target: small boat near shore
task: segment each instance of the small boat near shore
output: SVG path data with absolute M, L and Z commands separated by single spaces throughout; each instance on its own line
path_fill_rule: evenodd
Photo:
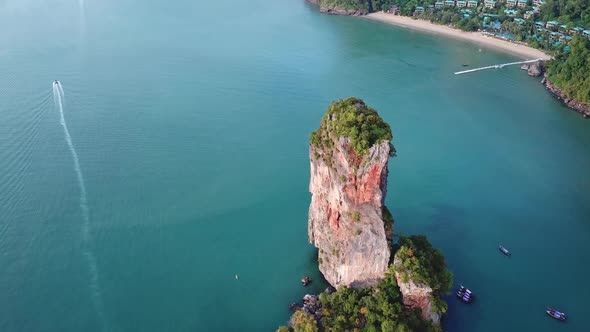
M 505 255 L 507 256 L 511 256 L 511 254 L 509 250 L 508 250 L 500 244 L 499 247 L 499 251 Z
M 462 302 L 470 304 L 474 301 L 475 297 L 472 291 L 462 285 L 460 285 L 460 287 L 456 294 L 456 295 Z
M 567 317 L 567 316 L 565 313 L 553 308 L 549 307 L 546 308 L 546 313 L 550 316 L 556 319 L 561 321 L 565 321 Z

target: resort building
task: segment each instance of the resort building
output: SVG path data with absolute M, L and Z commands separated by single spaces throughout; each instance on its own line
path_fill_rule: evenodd
M 394 5 L 390 7 L 389 12 L 390 13 L 395 15 L 399 15 L 400 14 L 400 10 L 399 10 L 398 6 Z
M 467 3 L 468 2 L 460 0 L 456 2 L 456 6 L 460 8 L 465 7 L 466 7 Z
M 471 0 L 467 1 L 467 7 L 470 8 L 474 8 L 478 6 L 478 2 L 475 0 Z
M 517 10 L 509 9 L 505 9 L 504 12 L 507 16 L 511 17 L 515 17 L 517 12 L 515 11 Z
M 550 35 L 550 39 L 553 40 L 564 40 L 566 36 L 564 34 L 557 32 L 551 32 Z
M 540 7 L 536 6 L 534 6 L 533 9 L 533 11 L 535 14 L 539 14 L 540 12 Z
M 547 29 L 540 27 L 536 27 L 536 32 L 542 34 L 550 32 Z
M 463 14 L 463 18 L 470 18 L 472 13 L 472 10 L 468 9 L 461 9 L 460 12 L 461 13 Z
M 590 30 L 583 30 L 582 35 L 586 37 L 590 38 Z
M 523 25 L 525 24 L 525 20 L 520 18 L 515 18 L 514 21 L 515 22 L 519 24 L 519 25 Z
M 508 8 L 514 8 L 517 4 L 517 0 L 507 0 L 506 4 Z
M 435 5 L 434 5 L 436 9 L 442 9 L 444 7 L 444 3 L 440 1 L 439 2 L 435 2 Z
M 492 0 L 485 0 L 484 3 L 486 8 L 490 8 L 491 9 L 495 7 L 496 3 L 496 1 Z
M 429 4 L 426 9 L 426 10 L 428 13 L 432 13 L 433 12 L 435 7 L 433 6 L 435 5 Z
M 533 0 L 533 5 L 536 6 L 541 6 L 546 2 L 543 0 Z
M 526 8 L 527 4 L 527 0 L 518 0 L 518 4 L 517 4 L 519 8 Z
M 554 29 L 558 27 L 560 25 L 558 21 L 549 21 L 547 22 L 545 27 L 548 29 Z
M 523 16 L 524 16 L 524 19 L 529 19 L 533 17 L 534 17 L 534 12 L 532 11 L 526 11 Z
M 415 15 L 424 13 L 424 9 L 425 11 L 424 7 L 420 6 L 416 6 L 416 8 L 414 12 Z
M 488 29 L 497 30 L 501 30 L 501 22 L 497 20 L 496 21 L 490 22 L 487 26 Z
M 565 34 L 560 34 L 559 39 L 561 41 L 569 42 L 570 41 L 573 39 L 571 36 L 563 35 Z
M 451 7 L 455 6 L 455 1 L 453 0 L 445 0 L 444 2 L 444 6 L 447 7 Z
M 576 27 L 572 29 L 571 28 L 570 33 L 578 34 L 582 34 L 582 33 L 584 29 L 580 27 Z
M 535 30 L 540 33 L 542 32 L 546 32 L 547 30 L 543 27 L 545 27 L 545 23 L 541 21 L 537 21 L 539 22 L 535 22 Z

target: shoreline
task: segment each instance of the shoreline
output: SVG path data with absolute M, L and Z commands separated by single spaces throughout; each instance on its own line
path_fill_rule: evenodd
M 479 32 L 467 32 L 447 26 L 435 24 L 428 21 L 418 19 L 414 19 L 410 17 L 390 14 L 382 12 L 376 12 L 365 15 L 366 18 L 402 27 L 444 35 L 453 38 L 467 41 L 517 56 L 527 60 L 537 59 L 548 60 L 552 57 L 540 50 L 527 46 L 487 36 Z
M 540 50 L 524 45 L 488 36 L 480 32 L 467 32 L 444 25 L 435 24 L 425 20 L 415 19 L 411 17 L 383 13 L 382 11 L 365 15 L 368 19 L 410 29 L 441 35 L 448 37 L 473 43 L 487 48 L 492 49 L 519 57 L 527 60 L 540 59 L 544 61 L 550 60 L 552 57 L 548 54 Z M 550 93 L 565 106 L 574 111 L 581 114 L 585 118 L 590 118 L 590 105 L 579 102 L 566 96 L 562 90 L 549 81 L 546 74 L 541 82 L 548 92 Z
M 556 86 L 548 79 L 547 74 L 545 74 L 542 83 L 547 90 L 557 99 L 564 105 L 570 109 L 576 112 L 581 114 L 585 118 L 590 118 L 590 105 L 582 103 L 573 99 L 569 98 L 565 95 L 561 89 Z

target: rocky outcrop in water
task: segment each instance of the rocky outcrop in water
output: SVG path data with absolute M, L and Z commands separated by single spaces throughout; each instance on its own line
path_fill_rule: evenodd
M 368 14 L 368 10 L 364 8 L 356 8 L 352 9 L 343 7 L 345 5 L 340 6 L 337 4 L 331 3 L 327 3 L 321 0 L 305 0 L 311 3 L 320 7 L 320 12 L 328 14 L 341 15 L 356 16 L 360 16 Z
M 394 260 L 392 268 L 405 305 L 414 308 L 420 308 L 422 319 L 431 321 L 437 324 L 440 322 L 441 315 L 446 312 L 447 306 L 441 298 L 449 291 L 452 286 L 452 274 L 446 268 L 446 262 L 441 252 L 433 247 L 427 239 L 423 236 L 412 236 L 408 237 L 400 237 L 399 247 L 395 254 Z
M 423 319 L 432 321 L 439 324 L 441 315 L 433 306 L 433 289 L 424 283 L 416 282 L 406 275 L 405 277 L 401 271 L 403 268 L 402 261 L 397 255 L 394 259 L 394 266 L 396 270 L 395 275 L 401 294 L 402 292 L 403 303 L 412 308 L 419 308 L 421 311 L 421 315 Z
M 545 71 L 546 67 L 546 63 L 542 61 L 540 61 L 530 64 L 523 64 L 521 67 L 522 70 L 526 70 L 529 75 L 535 77 L 544 76 L 541 82 L 555 97 L 561 101 L 568 107 L 577 112 L 581 114 L 586 118 L 590 117 L 590 105 L 580 102 L 574 99 L 570 98 L 559 88 L 549 80 Z
M 529 76 L 537 77 L 541 76 L 544 72 L 544 63 L 540 61 L 529 64 L 523 64 L 521 67 L 522 70 L 526 70 Z
M 537 62 L 530 65 L 527 71 L 528 75 L 535 77 L 538 77 L 542 75 L 544 70 L 543 69 L 543 65 L 539 62 Z
M 308 227 L 309 241 L 319 248 L 319 268 L 328 282 L 336 288 L 329 287 L 320 296 L 304 295 L 303 304 L 293 303 L 289 306 L 294 312 L 287 326 L 280 326 L 277 332 L 312 331 L 375 331 L 379 330 L 412 331 L 441 331 L 440 318 L 447 308 L 442 296 L 448 293 L 452 284 L 452 274 L 446 269 L 446 262 L 441 252 L 434 248 L 424 236 L 401 237 L 392 252 L 393 217 L 384 204 L 386 193 L 389 157 L 395 155 L 390 128 L 374 110 L 366 106 L 361 99 L 350 98 L 332 104 L 326 112 L 318 129 L 312 133 L 310 141 L 310 165 L 311 169 L 310 190 L 312 196 L 309 212 Z M 415 308 L 421 309 L 421 318 Z M 395 253 L 395 259 L 391 259 L 391 252 Z M 395 307 L 395 310 L 381 310 Z
M 368 11 L 367 11 L 363 9 L 358 9 L 350 10 L 337 7 L 320 7 L 320 12 L 328 14 L 338 15 L 355 16 L 360 16 L 368 14 Z
M 319 268 L 328 282 L 335 287 L 348 286 L 355 288 L 367 287 L 376 283 L 383 277 L 388 267 L 391 252 L 387 241 L 392 227 L 384 223 L 384 202 L 386 191 L 388 168 L 387 164 L 392 151 L 390 128 L 375 111 L 369 108 L 360 99 L 350 98 L 331 105 L 323 118 L 320 128 L 311 135 L 310 154 L 311 177 L 309 189 L 312 195 L 309 211 L 308 229 L 309 241 L 319 249 Z
M 580 102 L 574 99 L 568 98 L 565 93 L 556 86 L 545 76 L 542 82 L 545 86 L 555 97 L 563 102 L 567 106 L 573 110 L 581 114 L 586 118 L 590 117 L 590 105 Z

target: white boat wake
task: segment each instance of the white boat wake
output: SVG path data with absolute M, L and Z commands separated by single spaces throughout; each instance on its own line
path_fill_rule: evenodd
M 92 298 L 96 311 L 105 331 L 105 321 L 103 305 L 100 289 L 99 276 L 98 269 L 95 257 L 90 248 L 90 220 L 87 199 L 87 195 L 85 183 L 78 156 L 73 143 L 64 115 L 63 107 L 64 95 L 63 87 L 59 81 L 53 82 L 53 93 L 55 102 L 60 114 L 60 124 L 62 125 L 66 141 L 72 156 L 75 170 L 80 190 L 80 207 L 83 219 L 82 230 L 84 249 L 83 253 L 87 260 L 89 265 L 91 279 L 90 284 L 92 294 Z

